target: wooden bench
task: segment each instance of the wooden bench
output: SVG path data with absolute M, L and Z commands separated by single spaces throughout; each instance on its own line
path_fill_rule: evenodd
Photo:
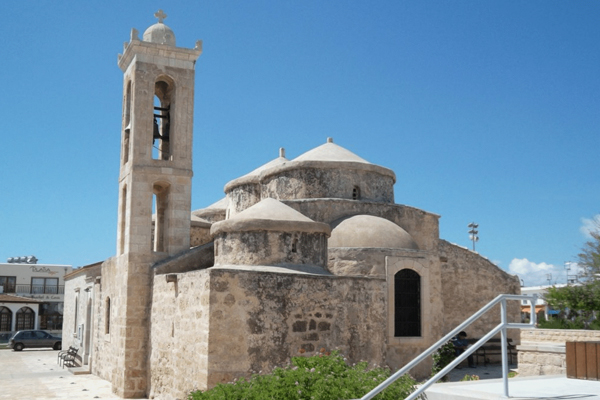
M 489 363 L 489 356 L 498 355 L 502 354 L 501 342 L 501 338 L 491 338 L 487 342 L 477 349 L 473 355 L 477 364 L 479 364 L 479 358 L 482 357 L 483 358 L 484 366 Z M 507 354 L 509 358 L 509 364 L 513 364 L 513 356 L 517 356 L 516 347 L 512 343 L 512 339 L 507 338 Z M 467 339 L 470 345 L 475 343 L 480 339 Z

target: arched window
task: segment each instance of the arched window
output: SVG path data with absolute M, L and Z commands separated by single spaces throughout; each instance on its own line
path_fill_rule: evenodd
M 122 163 L 125 164 L 129 161 L 130 143 L 131 119 L 131 96 L 132 84 L 130 80 L 127 85 L 125 104 L 124 115 L 124 129 L 123 140 L 122 159 Z
M 7 332 L 12 330 L 12 313 L 9 308 L 4 307 L 0 307 L 0 331 L 3 332 Z
M 127 209 L 127 187 L 125 184 L 122 189 L 120 216 L 119 236 L 119 245 L 118 254 L 123 254 L 125 250 L 126 223 L 127 219 L 126 217 Z
M 155 218 L 154 221 L 154 227 L 153 250 L 156 252 L 163 252 L 168 251 L 166 241 L 166 232 L 168 228 L 168 214 L 167 210 L 169 206 L 169 183 L 154 183 L 154 190 L 153 209 Z
M 105 334 L 109 334 L 110 332 L 110 322 L 111 306 L 110 297 L 107 297 L 105 301 Z
M 360 188 L 358 186 L 354 186 L 352 193 L 352 199 L 355 200 L 359 200 L 360 198 Z
M 16 316 L 16 330 L 25 330 L 34 329 L 34 323 L 35 313 L 31 308 L 27 307 L 23 307 L 17 311 Z
M 169 160 L 172 154 L 171 143 L 171 117 L 172 113 L 171 106 L 174 86 L 167 77 L 161 77 L 156 81 L 155 86 L 153 125 L 153 158 L 160 160 Z
M 416 272 L 410 269 L 402 269 L 394 275 L 394 317 L 395 323 L 394 336 L 399 337 L 416 337 L 421 336 L 421 294 L 420 275 Z

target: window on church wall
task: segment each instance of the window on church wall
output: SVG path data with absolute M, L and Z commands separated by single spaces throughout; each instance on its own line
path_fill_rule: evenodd
M 16 316 L 16 330 L 27 330 L 34 329 L 34 323 L 35 313 L 31 308 L 27 307 L 23 307 L 17 311 Z
M 111 304 L 110 297 L 107 297 L 105 301 L 105 334 L 109 334 L 110 332 L 110 326 L 111 308 Z
M 154 185 L 153 204 L 153 216 L 154 220 L 153 227 L 153 252 L 167 252 L 166 239 L 166 234 L 168 223 L 167 213 L 169 204 L 169 184 L 159 183 Z
M 153 107 L 153 129 L 152 152 L 153 159 L 160 160 L 167 160 L 171 159 L 172 152 L 171 145 L 171 98 L 173 90 L 173 85 L 164 80 L 158 80 L 155 84 L 155 91 Z
M 360 198 L 360 188 L 358 186 L 354 186 L 352 193 L 352 199 L 355 200 L 359 200 Z
M 8 331 L 12 331 L 12 314 L 11 310 L 6 307 L 0 307 L 0 331 L 6 332 Z
M 122 189 L 121 203 L 120 206 L 119 235 L 120 233 L 119 242 L 119 248 L 118 253 L 123 255 L 125 248 L 126 222 L 127 202 L 127 187 L 125 184 Z
M 421 279 L 418 273 L 409 269 L 402 269 L 394 275 L 394 311 L 395 337 L 416 337 L 421 336 Z
M 73 333 L 77 333 L 78 312 L 78 297 L 75 298 L 74 318 Z
M 130 80 L 127 85 L 126 96 L 124 103 L 124 113 L 123 117 L 124 121 L 123 146 L 122 153 L 122 163 L 125 164 L 129 161 L 130 143 L 131 119 L 131 88 L 132 84 Z

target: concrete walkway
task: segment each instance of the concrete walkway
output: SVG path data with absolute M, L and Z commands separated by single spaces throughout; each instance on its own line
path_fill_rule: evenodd
M 543 376 L 516 378 L 509 378 L 509 395 L 511 399 L 528 400 L 534 399 L 539 400 L 577 399 L 592 400 L 600 400 L 600 382 L 583 380 L 569 379 L 561 375 L 556 376 Z M 441 383 L 435 384 L 426 391 L 428 400 L 495 400 L 504 399 L 504 388 L 502 379 L 490 379 L 477 381 Z
M 56 362 L 58 352 L 48 349 L 27 349 L 21 352 L 15 352 L 11 350 L 0 350 L 0 383 L 1 381 L 0 399 L 23 399 L 32 400 L 55 399 L 120 399 L 112 393 L 110 383 L 94 375 L 75 375 L 66 369 L 62 369 Z M 436 383 L 426 391 L 428 400 L 494 400 L 503 398 L 503 385 L 501 377 L 500 365 L 491 365 L 486 367 L 480 366 L 474 369 L 453 370 L 450 375 L 450 383 Z M 600 400 L 600 381 L 573 380 L 562 376 L 539 376 L 541 377 L 515 378 L 509 379 L 509 393 L 512 399 L 540 400 L 545 399 L 569 399 Z M 480 376 L 480 381 L 456 382 L 467 374 Z
M 1 384 L 0 399 L 24 399 L 31 400 L 54 399 L 120 399 L 120 397 L 112 393 L 110 383 L 94 375 L 74 375 L 66 369 L 62 369 L 57 363 L 57 351 L 46 349 L 26 349 L 20 352 L 15 352 L 11 350 L 0 350 L 0 380 Z

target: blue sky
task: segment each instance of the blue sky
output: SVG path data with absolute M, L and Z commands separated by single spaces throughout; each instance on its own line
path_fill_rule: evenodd
M 279 147 L 284 147 L 290 159 L 326 142 L 327 137 L 371 162 L 393 169 L 397 173 L 396 202 L 440 214 L 440 237 L 469 248 L 468 222 L 480 223 L 477 251 L 508 271 L 518 272 L 528 286 L 545 283 L 548 272 L 558 284 L 566 279 L 563 263 L 572 260 L 586 239 L 581 227 L 600 213 L 600 173 L 597 164 L 600 142 L 600 2 L 594 1 L 216 1 L 145 1 L 4 2 L 0 66 L 3 76 L 0 110 L 4 153 L 0 183 L 5 190 L 0 209 L 0 259 L 35 254 L 42 263 L 84 265 L 108 258 L 115 253 L 122 94 L 122 73 L 115 62 L 133 26 L 141 32 L 157 21 L 152 14 L 162 7 L 181 47 L 193 47 L 196 40 L 203 39 L 205 49 L 197 64 L 194 133 L 193 209 L 202 208 L 222 198 L 224 184 L 275 158 Z

